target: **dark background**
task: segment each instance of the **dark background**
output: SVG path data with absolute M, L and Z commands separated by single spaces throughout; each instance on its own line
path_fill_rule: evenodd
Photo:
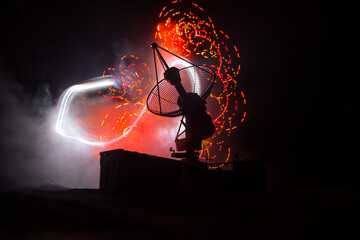
M 357 152 L 359 111 L 355 104 L 357 91 L 355 84 L 356 66 L 359 54 L 358 43 L 357 15 L 354 6 L 344 1 L 338 3 L 305 1 L 222 1 L 197 1 L 212 18 L 216 26 L 224 30 L 239 49 L 242 67 L 239 77 L 239 83 L 247 97 L 248 106 L 246 123 L 231 138 L 240 151 L 248 154 L 249 158 L 264 156 L 269 190 L 278 190 L 305 187 L 348 186 L 359 186 L 360 180 Z M 100 75 L 105 67 L 112 66 L 118 55 L 132 53 L 140 57 L 148 55 L 159 12 L 164 5 L 162 1 L 24 1 L 2 1 L 0 18 L 1 26 L 1 72 L 24 86 L 22 90 L 28 98 L 33 97 L 40 84 L 48 83 L 55 99 L 63 90 L 81 80 Z M 6 114 L 7 105 L 1 104 L 1 114 Z

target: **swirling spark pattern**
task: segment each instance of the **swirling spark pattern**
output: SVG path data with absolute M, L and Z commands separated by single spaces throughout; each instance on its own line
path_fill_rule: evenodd
M 95 84 L 103 86 L 95 89 L 92 88 L 84 94 L 80 94 L 71 98 L 71 105 L 74 110 L 72 115 L 72 119 L 76 119 L 78 125 L 83 130 L 82 138 L 84 142 L 94 145 L 98 145 L 102 146 L 109 145 L 116 147 L 119 141 L 125 137 L 132 138 L 136 137 L 130 134 L 132 130 L 140 124 L 141 118 L 146 110 L 145 102 L 148 92 L 153 84 L 153 81 L 150 76 L 150 70 L 148 66 L 145 62 L 141 62 L 138 57 L 131 55 L 123 55 L 117 68 L 108 68 L 103 71 L 103 77 L 92 83 L 79 84 L 80 87 L 90 84 Z M 112 83 L 104 84 L 104 79 L 108 82 L 110 77 Z
M 163 7 L 160 12 L 158 22 L 155 26 L 155 39 L 162 47 L 195 63 L 199 63 L 213 69 L 217 76 L 213 90 L 207 100 L 207 108 L 212 117 L 216 130 L 213 136 L 203 142 L 203 147 L 199 154 L 201 160 L 210 163 L 210 168 L 218 168 L 224 166 L 229 160 L 231 155 L 230 138 L 232 132 L 244 122 L 246 115 L 246 100 L 244 92 L 239 89 L 238 79 L 241 66 L 239 62 L 240 55 L 236 46 L 231 43 L 229 35 L 220 29 L 216 28 L 215 24 L 202 7 L 195 3 L 175 0 Z M 58 132 L 65 136 L 76 139 L 85 143 L 110 148 L 121 147 L 125 149 L 130 141 L 138 145 L 138 139 L 145 136 L 155 138 L 155 134 L 147 134 L 151 126 L 151 121 L 156 120 L 161 125 L 161 118 L 154 116 L 146 110 L 145 104 L 147 95 L 155 83 L 148 64 L 133 55 L 124 55 L 117 66 L 106 68 L 102 74 L 105 79 L 98 79 L 92 83 L 86 83 L 75 85 L 64 92 L 59 101 L 59 111 L 56 128 Z M 67 118 L 75 120 L 75 125 L 79 127 L 81 131 L 75 131 L 69 127 L 72 123 L 66 122 Z M 125 137 L 127 141 L 119 141 Z M 109 83 L 109 75 L 112 80 Z M 139 129 L 134 133 L 133 129 Z
M 176 0 L 163 7 L 159 14 L 159 23 L 156 28 L 155 38 L 160 41 L 162 47 L 183 57 L 190 59 L 194 62 L 205 63 L 204 66 L 209 66 L 215 70 L 217 77 L 212 94 L 207 100 L 207 105 L 216 127 L 216 131 L 213 137 L 203 142 L 203 149 L 200 153 L 200 159 L 210 162 L 216 159 L 225 159 L 225 163 L 229 161 L 231 149 L 228 140 L 233 130 L 237 128 L 245 120 L 246 114 L 245 108 L 246 102 L 244 91 L 237 91 L 238 85 L 238 77 L 241 66 L 239 62 L 240 55 L 236 46 L 231 44 L 229 35 L 220 29 L 216 28 L 212 19 L 206 15 L 204 9 L 196 3 L 187 2 Z M 240 124 L 235 119 L 239 113 L 241 116 Z M 219 165 L 213 165 L 214 168 L 222 167 L 223 163 Z M 240 97 L 236 92 L 240 93 Z

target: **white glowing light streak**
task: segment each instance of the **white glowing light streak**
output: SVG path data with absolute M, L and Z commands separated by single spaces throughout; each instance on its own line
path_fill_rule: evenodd
M 63 128 L 64 119 L 66 118 L 70 105 L 75 95 L 79 93 L 107 87 L 115 86 L 115 81 L 114 83 L 112 75 L 91 79 L 91 82 L 84 83 L 75 85 L 67 89 L 61 96 L 58 103 L 59 108 L 58 109 L 58 114 L 55 127 L 56 132 L 65 137 L 73 139 L 89 145 L 101 146 L 116 142 L 129 134 L 136 125 L 142 116 L 145 111 L 146 105 L 142 110 L 138 117 L 132 125 L 128 127 L 124 130 L 122 135 L 117 138 L 110 141 L 104 142 L 100 142 L 90 141 L 81 137 L 72 135 L 66 132 Z
M 100 77 L 89 80 L 90 82 L 78 84 L 71 87 L 66 90 L 60 97 L 58 104 L 58 114 L 55 127 L 56 132 L 65 137 L 76 140 L 83 143 L 90 145 L 99 146 L 103 146 L 120 140 L 128 135 L 133 129 L 137 124 L 146 110 L 146 106 L 143 108 L 135 121 L 132 125 L 125 128 L 122 135 L 112 140 L 104 142 L 90 141 L 84 138 L 79 136 L 75 136 L 71 134 L 66 132 L 63 127 L 64 121 L 67 116 L 68 111 L 72 101 L 74 97 L 79 93 L 98 89 L 115 86 L 112 74 L 107 76 Z M 190 74 L 192 81 L 194 85 L 194 92 L 200 94 L 201 90 L 201 87 L 198 75 L 195 71 L 195 67 L 192 72 L 189 68 L 185 70 Z M 170 67 L 171 66 L 179 65 L 185 68 L 192 66 L 191 64 L 183 60 L 178 59 L 171 63 Z

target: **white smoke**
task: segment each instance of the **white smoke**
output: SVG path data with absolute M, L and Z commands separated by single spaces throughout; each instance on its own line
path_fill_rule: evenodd
M 94 188 L 98 187 L 99 177 L 99 161 L 89 146 L 80 143 L 72 140 L 60 137 L 54 130 L 55 107 L 53 106 L 52 99 L 48 84 L 40 85 L 34 97 L 24 93 L 24 89 L 19 83 L 6 79 L 1 79 L 0 84 L 2 91 L 0 95 L 0 109 L 1 113 L 0 128 L 1 157 L 0 166 L 0 180 L 2 190 L 7 190 L 26 187 L 34 187 L 51 184 L 74 188 Z

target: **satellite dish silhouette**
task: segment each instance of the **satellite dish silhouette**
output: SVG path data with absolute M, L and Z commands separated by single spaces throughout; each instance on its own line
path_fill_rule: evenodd
M 163 78 L 151 91 L 149 95 L 148 94 L 147 104 L 149 111 L 154 114 L 167 117 L 175 117 L 183 115 L 182 109 L 180 107 L 177 103 L 179 96 L 180 96 L 178 92 L 170 82 Z M 179 69 L 180 79 L 181 77 L 181 83 L 183 87 L 187 93 L 196 93 L 204 100 L 208 97 L 212 89 L 215 77 L 215 74 L 212 69 L 204 66 L 197 66 L 193 65 Z
M 183 115 L 175 141 L 177 151 L 187 151 L 184 153 L 177 153 L 173 152 L 172 157 L 183 158 L 193 160 L 198 160 L 198 154 L 194 151 L 201 150 L 201 141 L 212 136 L 215 131 L 215 127 L 210 116 L 206 111 L 205 100 L 209 95 L 213 86 L 216 76 L 214 71 L 207 67 L 194 65 L 189 61 L 153 43 L 151 46 L 153 50 L 156 76 L 157 84 L 150 92 L 147 99 L 147 107 L 149 111 L 157 115 L 168 117 L 174 117 Z M 190 65 L 180 69 L 173 67 L 169 67 L 159 50 L 160 49 L 184 61 Z M 164 70 L 164 78 L 158 82 L 158 76 L 156 62 L 157 56 Z M 179 137 L 185 133 L 185 138 L 180 139 Z M 180 132 L 181 126 L 185 127 L 184 131 Z

